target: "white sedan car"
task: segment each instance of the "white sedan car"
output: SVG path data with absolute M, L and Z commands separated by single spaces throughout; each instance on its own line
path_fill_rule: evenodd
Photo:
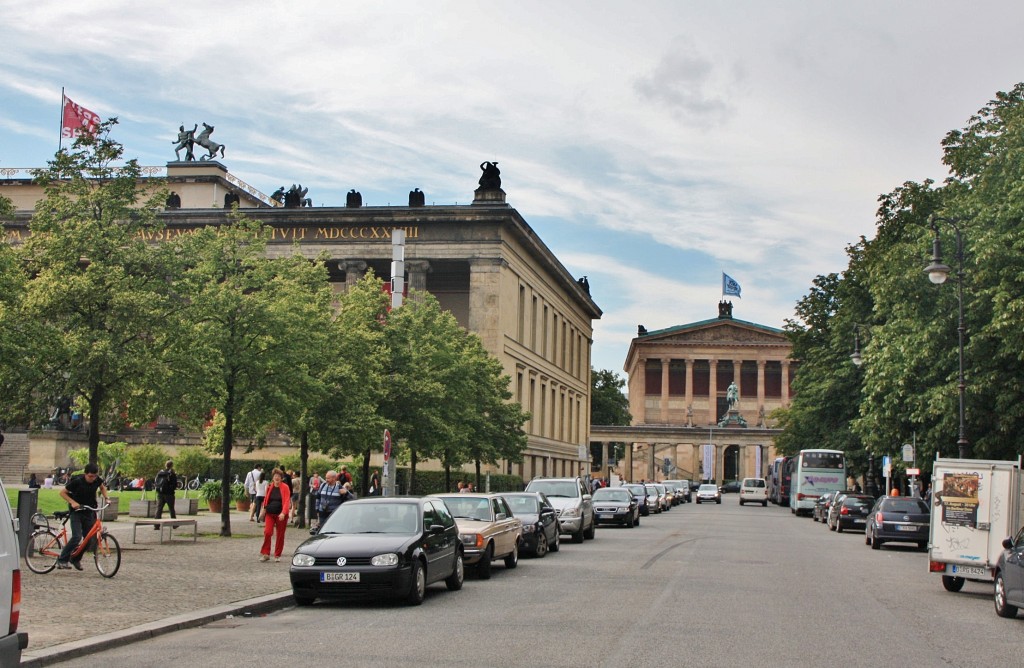
M 713 502 L 721 504 L 721 494 L 716 484 L 701 484 L 697 491 L 696 503 L 699 504 L 703 502 Z

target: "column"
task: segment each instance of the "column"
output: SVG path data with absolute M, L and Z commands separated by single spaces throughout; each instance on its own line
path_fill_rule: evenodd
M 789 372 L 790 364 L 789 360 L 783 360 L 781 363 L 781 373 L 782 377 L 781 396 L 783 407 L 788 406 L 789 402 Z
M 714 424 L 718 422 L 719 417 L 717 414 L 717 359 L 709 359 L 709 397 L 708 424 Z
M 766 362 L 760 358 L 757 362 L 757 398 L 758 410 L 759 412 L 764 405 L 765 399 L 765 389 L 764 385 L 765 377 L 765 368 Z
M 614 445 L 610 442 L 603 443 L 604 449 L 604 460 L 603 472 L 601 477 L 605 478 L 609 485 L 611 482 L 611 476 L 610 476 Z
M 624 477 L 631 482 L 635 479 L 633 469 L 633 450 L 636 444 L 632 443 L 627 443 L 625 446 L 625 450 L 624 454 L 625 458 L 624 471 Z
M 656 476 L 656 467 L 655 463 L 656 451 L 656 443 L 651 442 L 649 445 L 648 472 L 646 480 L 651 481 L 655 480 Z
M 470 260 L 469 330 L 479 335 L 486 350 L 492 351 L 500 349 L 501 334 L 500 325 L 500 306 L 499 302 L 501 269 L 505 263 L 501 258 L 482 258 Z
M 408 288 L 422 291 L 426 291 L 426 275 L 431 269 L 429 261 L 425 260 L 406 260 L 405 264 L 408 277 Z
M 673 449 L 673 463 L 677 469 L 673 473 L 673 478 L 679 478 L 682 460 L 681 455 L 681 449 L 682 445 L 677 443 Z
M 693 359 L 689 357 L 685 359 L 685 402 L 688 409 L 692 405 L 693 397 Z
M 345 289 L 347 290 L 364 277 L 367 267 L 367 262 L 359 260 L 338 260 L 338 268 L 345 272 Z
M 660 422 L 663 424 L 669 424 L 669 419 L 668 415 L 669 407 L 669 379 L 670 359 L 666 358 L 661 358 L 661 368 L 662 372 L 661 381 L 660 410 Z

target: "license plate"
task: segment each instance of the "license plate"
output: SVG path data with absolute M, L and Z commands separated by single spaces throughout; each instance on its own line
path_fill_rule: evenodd
M 918 528 L 913 526 L 897 525 L 895 530 L 899 531 L 910 532 L 917 531 Z
M 613 519 L 613 515 L 609 514 L 599 514 L 598 517 L 600 519 Z
M 856 524 L 863 524 L 867 521 L 863 519 L 855 519 L 854 522 Z
M 360 573 L 356 572 L 321 572 L 320 582 L 360 582 Z
M 990 573 L 988 569 L 982 567 L 972 566 L 968 566 L 952 565 L 952 573 L 960 575 L 967 576 L 990 577 Z

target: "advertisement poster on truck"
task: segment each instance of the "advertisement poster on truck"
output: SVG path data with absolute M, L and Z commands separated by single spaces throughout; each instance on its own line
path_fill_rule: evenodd
M 978 473 L 958 473 L 954 474 L 946 474 L 943 479 L 941 496 L 942 520 L 944 524 L 964 526 L 973 528 L 977 528 L 978 520 L 979 496 L 979 481 L 980 477 Z

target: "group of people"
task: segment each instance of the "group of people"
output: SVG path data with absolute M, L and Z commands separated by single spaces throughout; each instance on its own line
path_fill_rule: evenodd
M 473 493 L 476 491 L 474 483 L 460 480 L 457 483 L 457 493 Z
M 294 471 L 275 468 L 267 475 L 262 464 L 256 464 L 246 477 L 244 484 L 250 499 L 250 510 L 249 521 L 264 525 L 264 541 L 261 547 L 259 560 L 264 562 L 270 559 L 272 541 L 275 562 L 279 562 L 282 554 L 286 527 L 290 521 L 294 522 L 297 516 L 299 491 L 294 481 L 296 475 Z

